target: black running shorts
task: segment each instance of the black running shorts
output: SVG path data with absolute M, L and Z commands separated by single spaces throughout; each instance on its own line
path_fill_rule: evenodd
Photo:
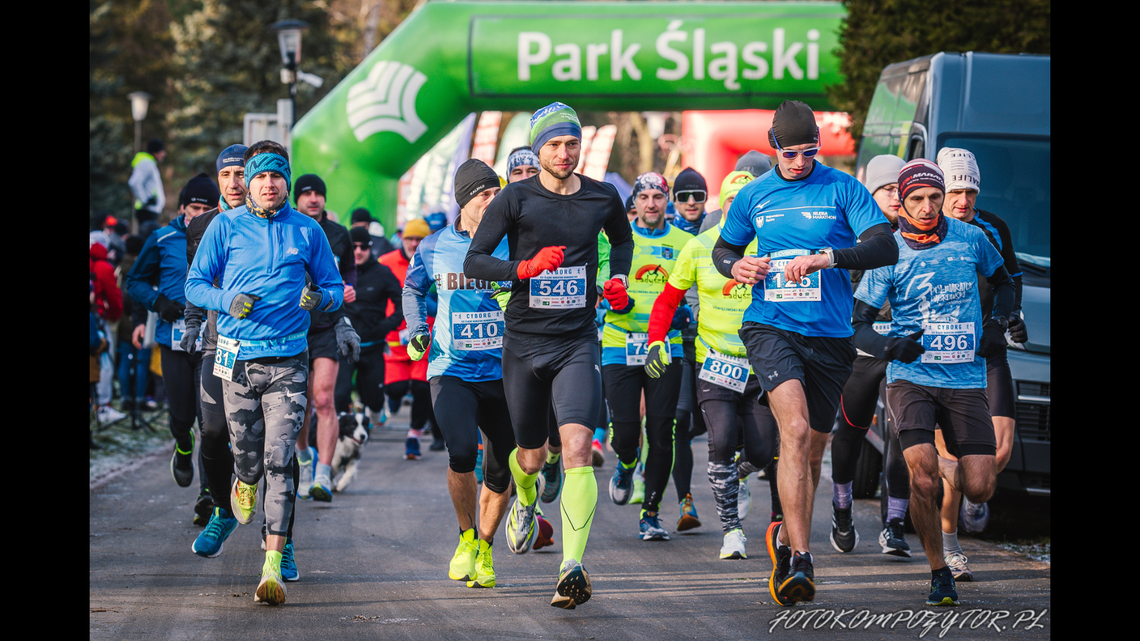
M 326 329 L 310 329 L 307 336 L 307 341 L 309 353 L 309 357 L 310 369 L 312 369 L 312 363 L 318 358 L 327 358 L 337 361 L 339 358 L 339 354 L 336 341 L 336 332 L 334 328 L 330 327 Z
M 972 455 L 996 456 L 996 440 L 985 389 L 954 389 L 929 387 L 902 380 L 887 384 L 887 408 L 904 450 L 915 445 L 927 443 L 933 445 L 936 426 L 941 428 L 948 452 L 957 457 Z
M 817 432 L 830 433 L 833 427 L 843 388 L 851 374 L 856 351 L 850 338 L 811 337 L 779 329 L 773 326 L 746 321 L 738 332 L 746 348 L 749 359 L 764 392 L 759 399 L 761 404 L 768 405 L 767 393 L 789 380 L 799 380 L 803 386 L 807 402 L 810 427 Z
M 986 359 L 987 369 L 987 393 L 991 415 L 995 417 L 1002 417 L 1015 418 L 1015 390 L 1006 350 L 1002 350 L 1000 355 Z

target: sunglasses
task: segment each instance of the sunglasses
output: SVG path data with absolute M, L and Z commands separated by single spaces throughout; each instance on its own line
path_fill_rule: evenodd
M 368 245 L 358 243 L 354 243 L 354 247 L 356 250 L 365 251 L 369 250 L 371 243 L 367 244 Z
M 776 145 L 777 149 L 784 158 L 790 160 L 794 159 L 799 155 L 803 155 L 805 159 L 811 159 L 818 154 L 821 148 L 817 146 L 806 150 L 798 151 L 783 150 L 779 145 L 777 140 Z
M 698 203 L 707 201 L 707 190 L 687 190 L 685 191 L 677 191 L 674 195 L 674 201 L 678 203 L 683 203 L 694 202 Z

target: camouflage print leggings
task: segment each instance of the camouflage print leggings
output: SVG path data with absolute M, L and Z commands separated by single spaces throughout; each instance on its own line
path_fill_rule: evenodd
M 224 402 L 230 434 L 235 473 L 244 483 L 255 485 L 264 474 L 266 481 L 264 507 L 268 534 L 286 536 L 295 496 L 292 462 L 296 440 L 301 427 L 307 399 L 308 351 L 299 355 L 271 363 L 252 361 L 237 361 L 234 367 L 234 381 L 223 380 Z

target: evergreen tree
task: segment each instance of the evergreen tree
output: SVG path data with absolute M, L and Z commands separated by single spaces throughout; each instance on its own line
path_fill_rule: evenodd
M 1050 54 L 1050 0 L 946 0 L 940 3 L 915 0 L 841 0 L 848 13 L 840 32 L 840 70 L 844 77 L 844 83 L 827 88 L 829 95 L 837 109 L 849 112 L 852 118 L 851 135 L 857 142 L 860 138 L 866 114 L 881 71 L 887 65 L 942 51 Z

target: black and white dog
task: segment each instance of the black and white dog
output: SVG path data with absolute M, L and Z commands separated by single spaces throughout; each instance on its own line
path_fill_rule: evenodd
M 368 441 L 372 427 L 368 415 L 359 413 L 355 414 L 346 412 L 339 415 L 339 435 L 332 461 L 332 471 L 333 491 L 342 492 L 355 479 L 357 462 L 360 458 L 362 446 Z

